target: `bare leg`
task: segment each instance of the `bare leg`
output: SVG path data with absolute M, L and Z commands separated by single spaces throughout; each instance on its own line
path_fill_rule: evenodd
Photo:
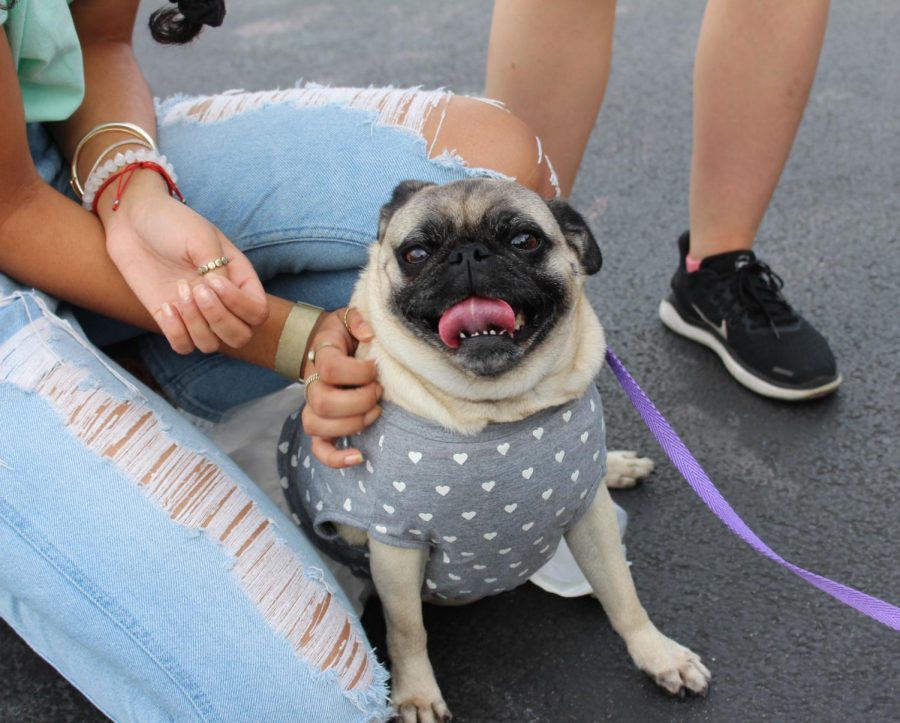
M 494 11 L 487 60 L 486 95 L 502 101 L 541 138 L 544 150 L 550 157 L 558 175 L 562 196 L 569 197 L 588 140 L 604 97 L 611 61 L 616 0 L 496 0 Z
M 690 196 L 691 256 L 698 259 L 723 252 L 750 248 L 790 151 L 811 88 L 825 32 L 829 0 L 753 0 L 710 0 L 703 18 L 694 71 L 694 139 Z

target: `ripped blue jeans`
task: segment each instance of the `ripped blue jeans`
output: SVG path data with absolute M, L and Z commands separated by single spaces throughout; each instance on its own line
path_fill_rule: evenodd
M 0 274 L 0 615 L 37 651 L 110 717 L 118 721 L 373 721 L 387 717 L 386 673 L 374 656 L 350 604 L 301 532 L 240 469 L 166 402 L 107 359 L 84 335 L 101 344 L 135 331 L 71 309 Z M 432 160 L 420 134 L 423 116 L 438 109 L 445 94 L 398 90 L 340 91 L 310 87 L 265 94 L 233 94 L 203 99 L 173 99 L 159 107 L 160 145 L 175 165 L 187 201 L 245 250 L 270 292 L 330 308 L 345 304 L 377 227 L 378 211 L 398 182 L 409 177 L 442 182 L 490 172 L 466 167 L 453 155 Z M 229 407 L 281 387 L 285 382 L 271 373 L 213 355 L 176 356 L 160 338 L 143 341 L 145 357 L 166 393 L 185 410 L 213 420 Z M 66 180 L 62 160 L 47 136 L 34 132 L 29 139 L 39 172 L 61 190 Z

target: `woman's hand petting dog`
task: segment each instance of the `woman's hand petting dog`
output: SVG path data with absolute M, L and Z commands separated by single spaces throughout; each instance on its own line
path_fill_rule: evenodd
M 302 374 L 304 379 L 316 371 L 320 378 L 307 388 L 307 402 L 302 411 L 303 430 L 312 438 L 311 449 L 315 457 L 324 464 L 336 468 L 352 466 L 363 462 L 363 456 L 357 448 L 338 449 L 335 440 L 358 432 L 373 423 L 382 412 L 378 404 L 384 390 L 375 379 L 376 369 L 373 361 L 356 359 L 353 355 L 359 342 L 370 342 L 375 334 L 356 309 L 350 309 L 344 322 L 344 308 L 324 315 L 318 324 L 309 347 L 314 353 L 315 361 L 305 360 Z

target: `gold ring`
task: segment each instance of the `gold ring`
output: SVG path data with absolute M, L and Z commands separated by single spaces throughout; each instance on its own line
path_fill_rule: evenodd
M 229 260 L 227 256 L 223 256 L 198 267 L 197 270 L 198 274 L 202 276 L 211 271 L 217 268 L 223 267 L 229 263 Z
M 349 326 L 348 318 L 352 307 L 348 306 L 343 314 L 342 318 L 343 324 L 352 337 L 352 333 Z
M 306 402 L 309 403 L 308 393 L 309 389 L 314 382 L 320 380 L 320 374 L 317 372 L 315 372 L 303 380 L 304 388 L 304 397 Z
M 330 347 L 338 349 L 339 351 L 343 351 L 340 347 L 334 344 L 330 343 L 325 343 L 308 352 L 307 357 L 311 363 L 315 363 L 317 354 L 323 349 Z

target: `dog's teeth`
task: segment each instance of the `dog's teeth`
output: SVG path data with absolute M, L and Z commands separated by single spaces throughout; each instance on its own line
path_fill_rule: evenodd
M 459 338 L 462 339 L 466 339 L 467 337 L 467 336 L 464 332 L 460 332 L 459 334 Z
M 491 329 L 490 331 L 489 329 L 489 334 L 492 335 L 496 335 L 496 330 Z
M 524 325 L 525 321 L 523 316 L 521 312 L 518 312 L 515 317 L 515 330 L 518 331 Z

